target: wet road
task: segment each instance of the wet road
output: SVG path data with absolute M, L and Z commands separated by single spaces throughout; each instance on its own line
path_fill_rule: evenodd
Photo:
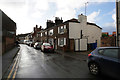
M 20 52 L 20 60 L 16 76 L 16 78 L 90 78 L 94 76 L 90 75 L 88 70 L 86 61 L 80 61 L 69 58 L 66 58 L 59 54 L 53 53 L 44 53 L 39 50 L 37 50 L 33 48 L 26 45 L 20 45 L 21 48 L 19 54 Z
M 21 48 L 19 52 L 20 56 L 18 67 L 16 74 L 16 78 L 90 78 L 88 79 L 93 78 L 95 79 L 96 77 L 90 74 L 88 69 L 86 61 L 82 60 L 84 61 L 76 60 L 71 58 L 67 58 L 59 54 L 55 53 L 44 53 L 39 50 L 37 50 L 32 47 L 30 47 L 26 45 L 21 44 L 20 46 Z

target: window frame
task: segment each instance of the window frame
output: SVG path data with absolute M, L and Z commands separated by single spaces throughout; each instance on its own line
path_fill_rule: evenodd
M 51 45 L 54 45 L 54 41 L 53 43 L 54 39 L 53 38 L 49 38 L 48 41 Z
M 51 37 L 54 33 L 54 29 L 50 29 L 49 32 L 49 37 L 50 35 Z M 52 34 L 50 34 L 51 33 L 52 31 Z
M 41 34 L 41 38 L 43 36 L 42 32 Z
M 61 25 L 63 26 L 59 26 L 58 29 L 58 34 L 64 34 L 65 32 L 64 31 L 66 28 L 67 30 L 66 25 Z
M 63 47 L 64 46 L 66 45 L 66 38 L 62 37 L 64 38 L 57 38 L 59 39 L 58 42 L 59 46 Z M 61 43 L 62 43 L 62 44 L 61 45 Z

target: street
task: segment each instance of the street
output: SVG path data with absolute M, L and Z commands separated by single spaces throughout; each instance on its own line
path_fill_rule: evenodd
M 91 78 L 92 76 L 88 73 L 88 69 L 87 66 L 86 61 L 80 61 L 74 60 L 70 58 L 66 58 L 59 54 L 53 53 L 44 53 L 39 50 L 37 50 L 33 48 L 26 45 L 21 45 L 20 53 L 21 55 L 19 56 L 21 56 L 18 70 L 16 76 L 16 78 Z
M 37 50 L 32 47 L 26 46 L 28 45 L 20 44 L 20 50 L 17 56 L 18 56 L 18 60 L 17 62 L 15 61 L 17 65 L 13 70 L 14 71 L 13 74 L 10 69 L 11 75 L 6 75 L 9 76 L 13 75 L 12 79 L 13 78 L 19 78 L 17 79 L 29 78 L 73 78 L 88 79 L 88 80 L 91 79 L 98 79 L 102 80 L 105 78 L 100 77 L 96 77 L 90 74 L 87 66 L 87 62 L 84 60 L 77 60 L 72 58 L 66 57 L 63 56 L 63 55 L 55 53 L 44 53 L 40 51 L 42 50 Z M 6 78 L 11 78 L 9 77 L 8 77 Z M 13 64 L 15 64 L 14 62 Z

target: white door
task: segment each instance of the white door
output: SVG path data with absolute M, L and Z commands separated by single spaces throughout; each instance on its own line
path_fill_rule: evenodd
M 87 39 L 80 39 L 80 51 L 87 51 Z
M 80 50 L 79 45 L 79 39 L 75 39 L 75 51 L 79 51 Z
M 75 51 L 87 51 L 87 39 L 75 39 Z

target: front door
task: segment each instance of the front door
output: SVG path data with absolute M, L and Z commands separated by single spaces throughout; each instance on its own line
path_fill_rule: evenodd
M 54 49 L 57 49 L 57 41 L 58 40 L 54 39 Z

